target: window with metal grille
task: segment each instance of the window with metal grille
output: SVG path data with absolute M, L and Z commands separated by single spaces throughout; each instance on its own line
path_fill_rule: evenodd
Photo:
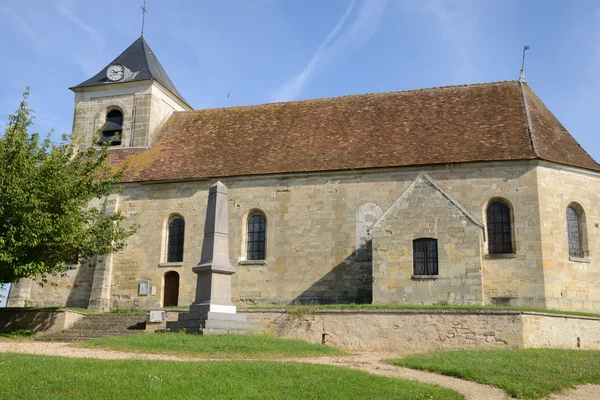
M 169 222 L 168 226 L 167 249 L 167 262 L 183 262 L 184 239 L 185 223 L 182 217 L 173 217 Z
M 566 213 L 567 221 L 568 240 L 569 256 L 579 258 L 583 257 L 583 253 L 581 243 L 581 237 L 580 220 L 579 216 L 577 212 L 573 207 L 569 206 Z
M 437 239 L 429 238 L 421 238 L 413 240 L 413 253 L 414 275 L 438 275 L 438 262 Z
M 110 111 L 107 113 L 105 123 L 102 128 L 102 135 L 96 144 L 102 144 L 107 143 L 111 145 L 120 145 L 122 140 L 123 120 L 123 115 L 121 111 L 116 109 Z
M 490 254 L 508 254 L 513 252 L 511 220 L 510 210 L 509 206 L 502 202 L 496 201 L 489 204 L 487 211 L 488 250 Z
M 266 219 L 262 214 L 254 213 L 249 216 L 247 224 L 247 260 L 265 260 L 266 224 Z

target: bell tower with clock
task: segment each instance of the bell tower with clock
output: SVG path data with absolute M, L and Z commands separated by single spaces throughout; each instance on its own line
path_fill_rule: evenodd
M 69 89 L 75 92 L 75 107 L 73 131 L 80 139 L 80 149 L 107 143 L 113 148 L 145 148 L 151 145 L 159 128 L 174 111 L 183 111 L 192 109 L 177 90 L 145 40 L 142 35 L 121 54 L 93 77 Z

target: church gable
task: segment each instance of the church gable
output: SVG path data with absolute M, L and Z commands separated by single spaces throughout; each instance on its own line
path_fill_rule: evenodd
M 373 227 L 373 301 L 377 303 L 397 303 L 450 304 L 454 303 L 479 304 L 483 302 L 481 263 L 481 255 L 483 235 L 483 225 L 472 216 L 455 200 L 438 185 L 425 173 L 421 173 L 415 180 L 381 217 Z

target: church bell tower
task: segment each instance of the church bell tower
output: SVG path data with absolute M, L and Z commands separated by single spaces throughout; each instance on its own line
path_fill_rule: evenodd
M 121 54 L 93 77 L 69 89 L 75 93 L 75 109 L 73 127 L 73 134 L 81 140 L 79 145 L 82 149 L 107 143 L 113 148 L 145 148 L 151 145 L 159 128 L 174 111 L 183 111 L 192 109 L 175 87 L 142 35 Z

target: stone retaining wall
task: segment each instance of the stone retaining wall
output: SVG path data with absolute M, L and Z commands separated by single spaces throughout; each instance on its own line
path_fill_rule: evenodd
M 554 347 L 575 349 L 579 348 L 586 349 L 600 349 L 600 318 L 544 314 L 526 313 L 522 315 L 524 340 L 525 347 L 530 348 Z
M 253 333 L 268 333 L 287 338 L 300 339 L 315 343 L 323 343 L 349 350 L 384 351 L 409 353 L 458 349 L 543 348 L 600 349 L 600 318 L 532 312 L 483 310 L 479 311 L 465 310 L 327 310 L 299 312 L 302 309 L 289 312 L 285 310 L 239 310 L 247 319 Z M 20 329 L 27 329 L 43 335 L 68 329 L 85 315 L 67 310 L 34 310 L 0 309 L 0 332 L 8 332 Z M 165 321 L 176 321 L 180 312 L 189 310 L 166 310 Z
M 28 330 L 42 335 L 60 332 L 71 327 L 76 322 L 84 317 L 84 314 L 67 310 L 33 310 L 11 309 L 0 309 L 0 333 L 13 332 L 19 330 Z
M 583 317 L 515 311 L 418 310 L 318 311 L 304 314 L 273 310 L 239 310 L 245 314 L 254 331 L 272 333 L 282 337 L 302 339 L 315 343 L 323 343 L 349 350 L 379 350 L 403 352 L 416 352 L 476 348 L 490 349 L 497 348 L 538 348 L 543 347 L 566 348 L 577 348 L 577 336 L 581 349 L 600 349 L 600 318 Z

